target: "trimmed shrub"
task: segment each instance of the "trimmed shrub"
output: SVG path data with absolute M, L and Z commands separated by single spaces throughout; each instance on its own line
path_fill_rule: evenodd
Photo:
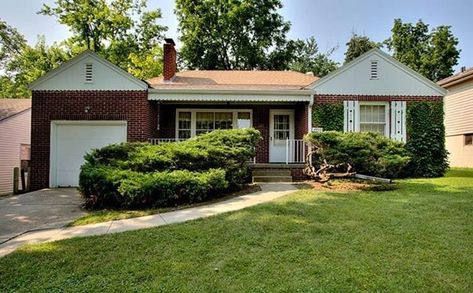
M 404 175 L 406 167 L 410 160 L 410 158 L 402 143 L 397 142 L 383 136 L 373 133 L 343 133 L 334 131 L 309 133 L 305 139 L 319 150 L 313 157 L 313 163 L 320 165 L 325 160 L 331 164 L 350 163 L 355 171 L 361 174 L 391 178 L 397 178 Z
M 248 163 L 255 154 L 255 147 L 261 138 L 259 132 L 253 129 L 242 129 L 240 130 L 219 130 L 178 143 L 165 143 L 158 145 L 153 145 L 141 143 L 126 143 L 107 146 L 93 151 L 85 156 L 86 162 L 81 168 L 79 183 L 81 193 L 86 199 L 87 207 L 92 208 L 117 207 L 159 207 L 206 200 L 210 197 L 216 196 L 223 191 L 240 187 L 247 180 L 248 168 Z
M 408 104 L 406 119 L 408 137 L 406 147 L 412 158 L 407 171 L 410 176 L 423 177 L 434 177 L 443 176 L 448 169 L 448 153 L 445 148 L 445 129 L 443 120 L 444 116 L 443 103 L 435 102 L 412 102 Z

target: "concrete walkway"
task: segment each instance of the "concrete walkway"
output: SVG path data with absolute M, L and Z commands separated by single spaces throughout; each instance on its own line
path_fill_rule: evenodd
M 165 225 L 187 221 L 211 216 L 227 212 L 239 210 L 248 207 L 267 202 L 294 192 L 298 189 L 293 184 L 277 183 L 271 184 L 261 184 L 261 191 L 250 194 L 237 197 L 212 204 L 148 216 L 107 222 L 74 227 L 49 229 L 33 231 L 23 234 L 0 245 L 0 257 L 10 253 L 20 246 L 29 243 L 37 243 L 53 241 L 75 237 L 91 236 L 128 231 Z

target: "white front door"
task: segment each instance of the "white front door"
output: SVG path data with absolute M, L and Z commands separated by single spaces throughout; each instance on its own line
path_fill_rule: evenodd
M 59 187 L 78 186 L 80 169 L 81 166 L 84 162 L 84 155 L 93 149 L 98 148 L 114 143 L 127 142 L 127 128 L 126 121 L 52 121 L 51 160 L 50 187 Z
M 278 110 L 274 109 L 275 110 L 270 110 L 270 116 L 269 149 L 269 162 L 286 162 L 287 144 L 287 139 L 294 139 L 294 110 L 289 110 L 283 109 Z

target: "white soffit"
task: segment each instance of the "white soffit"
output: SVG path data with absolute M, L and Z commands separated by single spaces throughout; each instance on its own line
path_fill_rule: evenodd
M 149 87 L 146 83 L 134 77 L 122 69 L 91 51 L 86 51 L 59 66 L 55 69 L 47 73 L 29 85 L 30 90 L 77 90 L 81 91 L 106 90 L 114 91 L 127 90 L 145 90 Z
M 413 96 L 444 96 L 446 91 L 433 82 L 401 63 L 379 49 L 376 48 L 371 50 L 307 87 L 315 90 L 316 94 L 353 95 L 390 95 Z M 377 65 L 377 78 L 372 78 L 372 61 L 375 61 Z

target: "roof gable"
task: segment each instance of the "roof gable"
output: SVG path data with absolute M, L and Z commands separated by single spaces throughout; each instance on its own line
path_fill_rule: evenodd
M 55 69 L 50 71 L 29 85 L 29 89 L 33 90 L 146 90 L 148 86 L 146 83 L 134 77 L 122 69 L 91 51 L 87 50 L 59 66 Z M 87 68 L 91 75 L 87 77 L 92 79 L 86 81 L 86 66 L 92 66 Z
M 433 82 L 401 63 L 379 49 L 376 48 L 369 51 L 343 66 L 321 79 L 308 86 L 315 90 L 317 94 L 365 95 L 404 95 L 427 96 L 444 96 L 446 91 Z M 371 78 L 371 61 L 377 61 L 377 78 Z

